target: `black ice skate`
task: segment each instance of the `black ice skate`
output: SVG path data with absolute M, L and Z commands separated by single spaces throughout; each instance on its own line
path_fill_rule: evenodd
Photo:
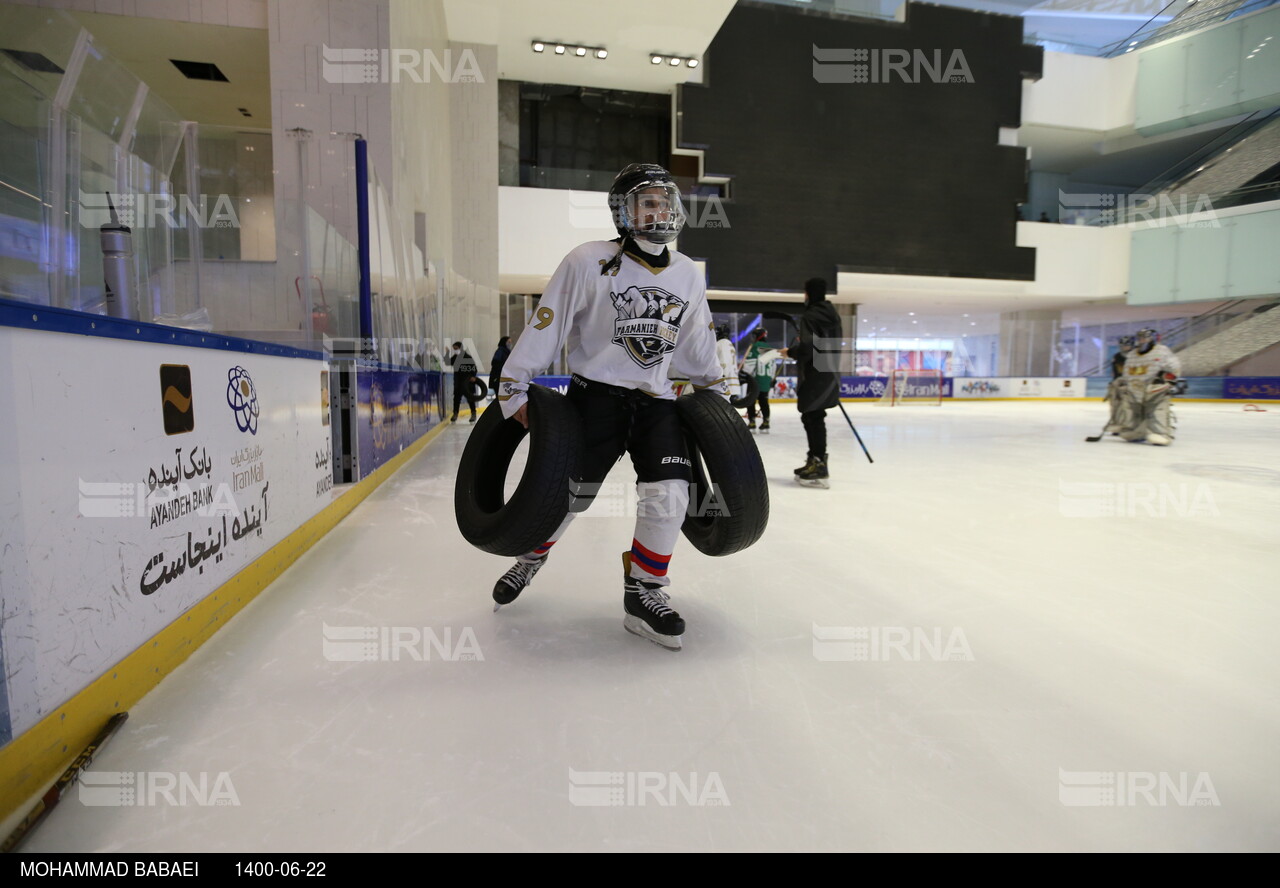
M 624 582 L 624 628 L 631 633 L 651 641 L 669 650 L 678 650 L 682 648 L 681 636 L 686 628 L 683 619 L 665 603 L 671 598 L 660 585 L 639 580 L 630 576 L 630 553 L 623 553 L 625 575 Z
M 753 431 L 757 429 L 756 421 L 754 418 L 750 418 L 747 425 L 747 429 Z
M 769 419 L 764 419 L 759 427 L 759 433 L 768 433 L 770 426 Z
M 810 456 L 806 465 L 797 471 L 795 476 L 797 481 L 803 486 L 822 488 L 829 488 L 829 477 L 827 465 L 824 458 Z
M 547 556 L 533 562 L 518 561 L 495 584 L 492 595 L 495 602 L 494 610 L 495 612 L 503 605 L 513 602 L 525 587 L 529 585 L 537 571 L 545 564 Z

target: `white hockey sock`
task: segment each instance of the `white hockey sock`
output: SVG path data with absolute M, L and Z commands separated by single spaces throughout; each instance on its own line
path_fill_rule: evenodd
M 529 563 L 541 560 L 547 556 L 552 546 L 560 539 L 575 516 L 574 512 L 570 511 L 549 539 L 529 553 L 518 557 L 519 561 Z
M 630 575 L 634 578 L 664 586 L 669 583 L 667 572 L 670 559 L 686 514 L 689 500 L 688 483 L 682 480 L 637 483 L 637 518 L 632 546 Z

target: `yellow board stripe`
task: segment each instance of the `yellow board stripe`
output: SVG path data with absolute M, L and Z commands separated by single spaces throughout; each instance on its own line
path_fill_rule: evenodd
M 364 499 L 449 426 L 443 422 L 351 488 L 197 604 L 31 728 L 0 749 L 0 822 L 23 809 L 48 787 L 113 714 L 129 709 L 354 509 Z

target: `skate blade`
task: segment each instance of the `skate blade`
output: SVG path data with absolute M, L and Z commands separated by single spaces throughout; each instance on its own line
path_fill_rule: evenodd
M 829 481 L 825 479 L 804 479 L 796 478 L 797 483 L 802 486 L 823 489 L 830 489 Z
M 657 633 L 648 626 L 644 621 L 637 617 L 627 615 L 624 619 L 624 627 L 629 633 L 648 640 L 665 649 L 676 651 L 683 649 L 680 636 L 668 636 Z

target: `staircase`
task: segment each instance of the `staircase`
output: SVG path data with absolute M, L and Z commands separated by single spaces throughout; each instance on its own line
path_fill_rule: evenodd
M 1199 377 L 1217 375 L 1227 367 L 1280 341 L 1280 311 L 1271 310 L 1280 306 L 1280 301 L 1257 307 L 1252 314 L 1229 325 L 1213 335 L 1198 341 L 1176 353 L 1181 363 L 1181 376 L 1186 377 Z

